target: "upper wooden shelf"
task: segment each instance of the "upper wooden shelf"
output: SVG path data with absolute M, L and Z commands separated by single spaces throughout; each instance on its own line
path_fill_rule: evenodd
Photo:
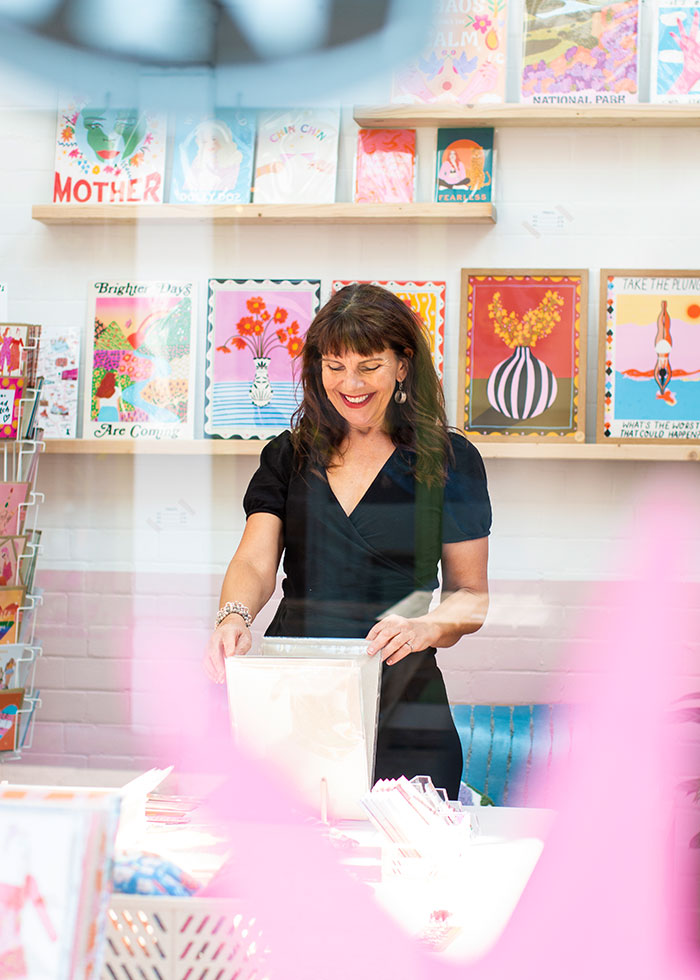
M 63 204 L 35 205 L 32 209 L 32 218 L 45 224 L 174 224 L 207 222 L 213 224 L 337 223 L 364 224 L 374 222 L 382 224 L 399 223 L 420 223 L 427 224 L 449 222 L 491 224 L 496 221 L 496 212 L 493 203 L 448 203 L 358 204 L 341 202 L 333 204 L 289 204 L 193 205 L 171 204 L 152 205 L 108 204 L 97 205 Z
M 378 128 L 402 126 L 418 127 L 439 126 L 467 126 L 480 127 L 611 126 L 633 127 L 640 126 L 700 126 L 700 105 L 669 105 L 629 104 L 620 106 L 554 105 L 505 104 L 469 106 L 423 104 L 419 105 L 358 106 L 353 109 L 355 121 L 362 127 Z
M 636 461 L 700 461 L 700 444 L 645 444 L 641 443 L 613 444 L 545 442 L 481 442 L 473 440 L 484 458 L 497 459 L 523 459 Z M 122 454 L 137 455 L 233 455 L 258 456 L 266 441 L 251 439 L 211 439 L 148 441 L 127 441 L 123 440 L 107 442 L 90 439 L 46 440 L 46 451 L 51 454 L 106 455 Z

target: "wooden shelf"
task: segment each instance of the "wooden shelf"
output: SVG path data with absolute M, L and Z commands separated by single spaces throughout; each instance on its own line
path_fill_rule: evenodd
M 367 224 L 374 222 L 381 224 L 404 223 L 433 224 L 447 222 L 493 224 L 496 220 L 495 206 L 491 203 L 427 203 L 363 204 L 343 203 L 310 205 L 300 204 L 259 205 L 253 204 L 231 205 L 187 205 L 175 204 L 149 205 L 109 204 L 95 205 L 63 204 L 35 205 L 32 209 L 32 218 L 47 225 L 144 224 L 187 224 L 204 222 L 214 224 L 292 224 L 325 223 Z
M 468 106 L 422 104 L 418 105 L 356 106 L 353 111 L 355 120 L 361 127 L 380 128 L 403 126 L 410 127 L 444 126 L 501 127 L 594 126 L 636 127 L 641 126 L 669 126 L 700 127 L 700 105 L 668 105 L 632 104 L 617 106 L 507 104 Z
M 483 457 L 489 459 L 558 460 L 581 461 L 685 461 L 700 462 L 700 443 L 687 444 L 675 443 L 671 445 L 634 443 L 620 445 L 614 444 L 543 442 L 481 442 L 473 440 Z M 89 439 L 46 440 L 46 451 L 50 454 L 101 455 L 193 455 L 206 456 L 233 455 L 258 456 L 266 441 L 238 439 L 231 440 L 213 439 L 151 441 L 127 441 L 123 440 L 108 442 Z

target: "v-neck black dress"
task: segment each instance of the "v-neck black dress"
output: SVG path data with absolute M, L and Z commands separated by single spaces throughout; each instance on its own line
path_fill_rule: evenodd
M 260 465 L 250 483 L 243 501 L 247 517 L 256 512 L 273 513 L 283 521 L 283 597 L 266 636 L 364 637 L 386 610 L 417 590 L 431 592 L 438 584 L 437 567 L 443 543 L 482 538 L 490 533 L 491 513 L 485 471 L 479 452 L 456 432 L 450 436 L 455 458 L 444 487 L 429 490 L 414 479 L 415 454 L 397 447 L 350 515 L 345 514 L 325 477 L 305 466 L 298 470 L 289 432 L 284 432 L 262 450 Z M 462 770 L 461 745 L 452 719 L 442 676 L 435 660 L 435 648 L 414 652 L 393 666 L 383 665 L 375 775 L 376 779 L 426 774 L 456 799 Z

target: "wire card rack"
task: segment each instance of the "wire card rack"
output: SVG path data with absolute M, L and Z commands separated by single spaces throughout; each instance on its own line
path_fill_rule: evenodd
M 41 549 L 41 531 L 38 525 L 40 505 L 45 501 L 44 494 L 35 488 L 39 457 L 44 450 L 43 431 L 36 425 L 43 380 L 36 377 L 41 328 L 34 324 L 0 323 L 0 386 L 5 392 L 4 407 L 12 422 L 0 430 L 0 487 L 8 503 L 2 516 L 5 522 L 0 528 L 0 594 L 2 598 L 0 613 L 0 761 L 6 761 L 21 758 L 23 750 L 31 747 L 37 708 L 41 707 L 40 693 L 35 684 L 36 665 L 43 648 L 36 640 L 37 613 L 43 602 L 42 594 L 34 585 L 36 562 Z M 12 496 L 20 498 L 16 506 L 8 504 Z

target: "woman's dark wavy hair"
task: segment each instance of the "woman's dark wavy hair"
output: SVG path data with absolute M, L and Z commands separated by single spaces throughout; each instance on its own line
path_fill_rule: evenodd
M 367 357 L 389 348 L 408 365 L 404 386 L 407 397 L 402 405 L 390 399 L 386 417 L 389 434 L 395 446 L 411 450 L 416 454 L 415 470 L 417 478 L 428 486 L 444 482 L 447 464 L 452 460 L 442 387 L 435 371 L 423 322 L 411 308 L 394 294 L 383 288 L 366 283 L 342 288 L 323 306 L 310 325 L 301 356 L 301 379 L 303 398 L 292 418 L 292 439 L 300 465 L 307 461 L 316 472 L 327 468 L 347 433 L 349 425 L 327 398 L 322 381 L 322 358 L 351 352 Z

